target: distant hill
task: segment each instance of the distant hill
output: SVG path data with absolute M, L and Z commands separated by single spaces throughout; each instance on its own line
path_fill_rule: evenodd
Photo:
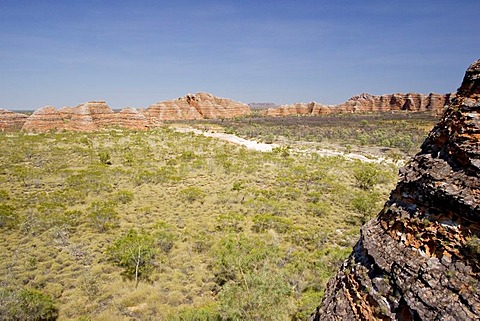
M 251 109 L 256 110 L 267 109 L 271 108 L 275 108 L 279 106 L 278 104 L 273 103 L 269 102 L 265 103 L 252 102 L 254 103 L 249 103 L 248 105 Z

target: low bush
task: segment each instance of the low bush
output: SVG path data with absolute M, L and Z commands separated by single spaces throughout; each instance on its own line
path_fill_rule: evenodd
M 34 320 L 47 321 L 56 320 L 58 316 L 58 310 L 55 305 L 53 299 L 49 296 L 37 290 L 29 288 L 18 289 L 8 288 L 2 288 L 0 291 L 0 319 L 5 320 Z

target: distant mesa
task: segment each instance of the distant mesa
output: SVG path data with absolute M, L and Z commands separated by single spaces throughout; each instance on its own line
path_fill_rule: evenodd
M 340 105 L 325 105 L 315 102 L 276 106 L 274 103 L 256 103 L 246 104 L 229 99 L 217 97 L 208 93 L 200 92 L 196 94 L 188 94 L 177 99 L 158 102 L 149 106 L 145 109 L 126 108 L 118 112 L 113 111 L 104 101 L 92 101 L 73 107 L 64 107 L 58 110 L 51 106 L 45 106 L 35 111 L 31 116 L 0 109 L 0 131 L 22 129 L 26 131 L 36 131 L 40 132 L 60 130 L 79 131 L 95 131 L 112 125 L 135 130 L 143 130 L 159 126 L 165 121 L 232 118 L 251 114 L 253 109 L 266 116 L 282 116 L 301 115 L 308 116 L 360 112 L 379 112 L 403 110 L 412 111 L 429 111 L 440 113 L 454 98 L 455 94 L 433 94 L 425 95 L 412 93 L 404 94 L 392 94 L 377 96 L 364 93 L 353 97 Z
M 468 68 L 461 86 L 437 125 L 433 128 L 421 147 L 421 151 L 400 171 L 400 180 L 380 214 L 362 227 L 360 238 L 349 257 L 343 264 L 334 278 L 329 281 L 321 306 L 312 315 L 310 321 L 351 320 L 479 320 L 480 312 L 480 100 L 480 59 Z M 452 97 L 432 96 L 424 97 L 410 94 L 410 96 L 381 96 L 398 109 L 408 103 L 411 109 L 428 108 L 436 109 Z M 369 96 L 357 97 L 354 101 L 381 101 Z
M 306 103 L 298 103 L 290 105 L 282 105 L 276 108 L 270 108 L 263 112 L 265 115 L 270 116 L 310 115 L 321 115 L 335 113 L 370 112 L 375 112 L 398 111 L 402 110 L 411 111 L 431 111 L 437 113 L 441 113 L 445 107 L 450 103 L 455 96 L 454 94 L 441 94 L 431 93 L 427 95 L 412 93 L 403 94 L 401 93 L 381 95 L 371 95 L 367 93 L 354 96 L 347 101 L 337 105 L 325 105 L 314 102 Z
M 254 102 L 252 103 L 248 103 L 248 106 L 253 110 L 261 110 L 265 109 L 274 108 L 278 107 L 280 105 L 273 103 L 262 103 Z

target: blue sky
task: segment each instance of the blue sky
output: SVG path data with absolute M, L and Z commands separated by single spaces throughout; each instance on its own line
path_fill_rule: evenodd
M 15 109 L 35 109 L 49 104 L 57 107 L 72 106 L 91 100 L 105 100 L 112 108 L 145 107 L 157 101 L 172 99 L 191 93 L 202 91 L 244 102 L 264 102 L 287 103 L 315 101 L 327 104 L 336 104 L 362 92 L 377 94 L 400 92 L 441 93 L 456 91 L 469 64 L 480 57 L 480 0 L 371 0 L 342 1 L 326 0 L 189 1 L 183 0 L 155 1 L 106 1 L 0 0 L 0 108 Z

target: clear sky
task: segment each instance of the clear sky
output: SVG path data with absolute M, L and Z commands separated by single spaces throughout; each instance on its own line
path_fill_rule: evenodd
M 58 107 L 73 106 L 91 100 L 106 100 L 111 108 L 145 107 L 157 101 L 173 99 L 192 93 L 202 91 L 244 102 L 264 102 L 287 103 L 316 101 L 327 104 L 340 103 L 359 93 L 381 94 L 398 92 L 443 93 L 456 91 L 469 64 L 480 57 L 480 0 L 288 0 L 192 0 L 144 1 L 58 0 L 0 0 L 0 109 L 34 109 L 47 105 Z

